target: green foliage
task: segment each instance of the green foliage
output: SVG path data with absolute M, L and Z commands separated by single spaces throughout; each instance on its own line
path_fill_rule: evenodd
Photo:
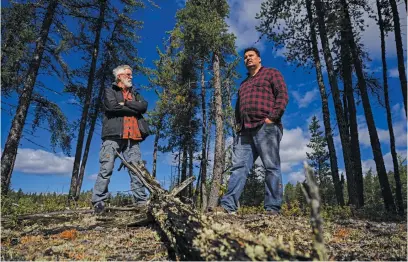
M 334 204 L 336 203 L 334 187 L 331 177 L 329 159 L 329 153 L 327 149 L 327 140 L 323 134 L 324 132 L 320 130 L 320 126 L 319 121 L 316 116 L 313 116 L 312 120 L 309 126 L 310 136 L 311 136 L 310 141 L 307 147 L 311 149 L 311 153 L 306 153 L 309 164 L 314 170 L 318 182 L 321 199 L 323 204 Z
M 240 199 L 240 203 L 244 206 L 259 206 L 263 202 L 265 193 L 265 187 L 264 183 L 265 179 L 265 171 L 261 161 L 256 161 L 254 166 L 247 179 L 244 190 Z
M 263 203 L 262 205 L 254 206 L 243 206 L 238 210 L 238 214 L 240 215 L 253 214 L 258 214 L 264 212 Z
M 2 55 L 1 60 L 1 68 L 2 96 L 9 96 L 17 87 L 21 87 L 23 76 L 27 69 L 27 63 L 31 58 L 33 47 L 31 44 L 35 41 L 38 32 L 36 23 L 35 22 L 35 3 L 14 3 L 7 7 L 3 6 L 1 9 L 1 36 L 2 40 L 1 45 L 1 51 Z
M 300 207 L 299 201 L 295 200 L 292 200 L 294 201 L 284 203 L 281 208 L 281 213 L 285 216 L 303 216 L 304 214 L 304 212 Z
M 343 207 L 335 205 L 323 205 L 321 209 L 321 214 L 324 220 L 327 221 L 338 219 L 342 220 L 351 218 L 353 215 L 352 211 L 350 207 L 351 206 L 345 206 Z
M 34 193 L 23 193 L 21 189 L 18 192 L 10 191 L 6 196 L 2 195 L 1 198 L 1 205 L 2 215 L 9 216 L 17 216 L 29 214 L 38 213 L 57 211 L 64 210 L 68 207 L 67 204 L 67 195 L 64 194 L 50 193 L 43 194 L 43 193 L 38 194 Z M 91 191 L 86 192 L 82 192 L 78 201 L 72 204 L 71 208 L 77 208 L 90 207 L 91 203 Z
M 33 99 L 33 103 L 35 103 L 34 118 L 32 126 L 32 132 L 35 132 L 36 128 L 40 126 L 45 120 L 48 122 L 49 128 L 51 132 L 51 136 L 50 138 L 53 151 L 57 145 L 61 148 L 64 153 L 70 156 L 71 145 L 71 141 L 73 137 L 72 129 L 67 119 L 57 104 L 38 94 L 34 94 Z

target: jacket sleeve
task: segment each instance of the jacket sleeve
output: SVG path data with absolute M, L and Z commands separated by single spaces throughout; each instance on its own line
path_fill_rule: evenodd
M 119 102 L 124 102 L 122 101 L 117 101 L 116 97 L 114 93 L 115 92 L 114 90 L 110 88 L 106 88 L 105 91 L 104 102 L 103 100 L 104 107 L 106 112 L 111 113 L 117 114 L 121 115 L 134 116 L 139 114 L 139 112 L 132 109 L 125 105 L 120 105 Z
M 135 92 L 134 91 L 133 99 L 130 101 L 125 101 L 125 106 L 129 107 L 131 109 L 136 111 L 140 114 L 146 113 L 148 104 L 139 93 Z

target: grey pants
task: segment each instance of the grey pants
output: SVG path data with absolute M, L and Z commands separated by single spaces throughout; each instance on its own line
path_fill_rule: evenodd
M 126 161 L 134 163 L 141 161 L 141 155 L 139 143 L 138 141 L 121 139 L 115 140 L 105 140 L 102 145 L 99 156 L 100 168 L 94 187 L 92 198 L 92 204 L 95 205 L 100 202 L 105 200 L 109 197 L 108 186 L 113 172 L 114 164 L 116 157 L 115 148 L 119 153 L 123 152 L 123 155 Z M 130 186 L 133 198 L 135 204 L 147 201 L 147 196 L 145 188 L 136 175 L 129 170 L 130 180 Z

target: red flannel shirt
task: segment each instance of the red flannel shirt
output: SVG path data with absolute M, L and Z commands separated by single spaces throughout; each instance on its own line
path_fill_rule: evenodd
M 125 116 L 123 120 L 124 126 L 123 139 L 127 139 L 138 140 L 136 141 L 142 140 L 142 138 L 138 125 L 137 118 L 133 116 Z M 125 101 L 131 101 L 132 99 L 132 95 L 130 91 L 129 93 L 129 89 L 122 89 L 123 96 Z
M 277 69 L 261 67 L 255 76 L 249 76 L 242 82 L 239 90 L 235 113 L 238 126 L 238 130 L 254 128 L 262 125 L 267 117 L 282 128 L 281 118 L 288 103 L 288 95 L 287 88 L 282 75 Z

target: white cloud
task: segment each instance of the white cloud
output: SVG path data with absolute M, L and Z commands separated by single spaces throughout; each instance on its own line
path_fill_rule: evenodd
M 280 145 L 280 149 L 281 167 L 283 173 L 291 171 L 293 167 L 299 164 L 303 163 L 304 160 L 306 160 L 306 152 L 310 152 L 310 149 L 306 146 L 309 142 L 308 134 L 303 132 L 301 128 L 297 127 L 298 128 L 288 130 L 284 129 L 282 140 Z
M 392 68 L 394 69 L 389 69 L 388 72 L 388 76 L 392 78 L 399 78 L 399 75 L 398 68 Z
M 377 173 L 375 163 L 373 159 L 368 159 L 363 161 L 362 162 L 362 167 L 363 173 L 365 173 L 370 169 L 371 169 L 373 173 Z M 390 152 L 386 153 L 388 154 L 383 155 L 384 162 L 386 170 L 389 171 L 393 171 L 393 164 L 392 157 Z M 397 151 L 397 154 L 404 158 L 408 157 L 407 156 L 407 152 L 405 151 Z
M 260 10 L 261 4 L 264 0 L 248 0 L 244 1 L 240 0 L 228 0 L 230 7 L 230 16 L 227 20 L 227 23 L 230 27 L 230 31 L 237 36 L 236 43 L 239 51 L 246 47 L 254 45 L 255 42 L 257 42 L 256 46 L 263 51 L 265 40 L 258 41 L 260 35 L 255 28 L 259 23 L 259 22 L 255 17 Z M 363 19 L 366 25 L 365 29 L 362 33 L 362 39 L 361 41 L 372 58 L 381 59 L 380 37 L 379 28 L 375 20 L 369 17 L 368 12 L 363 12 Z M 392 56 L 396 55 L 395 35 L 392 31 L 386 38 L 387 55 Z M 400 4 L 398 7 L 402 32 L 406 31 L 407 20 L 405 8 L 405 4 Z M 285 48 L 283 48 L 274 53 L 275 57 L 285 57 Z M 371 1 L 371 7 L 374 12 L 374 14 L 377 18 L 377 10 L 375 1 Z M 305 16 L 306 12 L 304 7 L 299 15 Z M 403 45 L 406 49 L 406 38 L 403 36 Z M 285 24 L 281 22 L 281 29 L 285 27 Z M 306 24 L 304 30 L 308 30 Z M 324 73 L 326 72 L 324 66 Z
M 94 181 L 97 179 L 98 174 L 96 173 L 94 174 L 90 174 L 92 175 L 87 176 L 88 179 Z
M 393 106 L 392 107 L 392 114 L 394 119 L 403 120 L 405 121 L 406 120 L 405 111 L 404 107 L 399 103 L 398 103 Z
M 362 43 L 364 43 L 365 47 L 372 58 L 381 59 L 380 34 L 379 27 L 374 19 L 370 18 L 368 13 L 364 12 L 363 18 L 367 25 L 365 29 L 362 34 Z M 396 56 L 396 51 L 395 36 L 394 32 L 390 32 L 386 38 L 387 56 Z M 406 32 L 407 19 L 406 12 L 404 4 L 398 4 L 398 10 L 400 19 L 400 23 L 402 28 L 402 32 Z M 378 17 L 377 13 L 376 2 L 374 1 L 370 1 L 374 14 L 376 18 Z M 406 48 L 406 37 L 403 35 L 402 39 L 404 48 Z
M 230 28 L 229 29 L 230 32 L 234 33 L 237 38 L 235 43 L 239 51 L 247 47 L 252 46 L 256 46 L 261 52 L 264 48 L 263 42 L 258 40 L 261 34 L 254 28 L 259 24 L 259 20 L 255 19 L 256 14 L 260 12 L 261 2 L 262 4 L 263 0 L 253 0 L 249 1 L 235 0 L 230 0 L 228 1 L 230 8 L 230 17 L 226 21 Z
M 298 104 L 298 107 L 301 108 L 307 108 L 310 104 L 312 102 L 318 97 L 319 92 L 317 88 L 313 88 L 315 89 L 306 92 L 303 97 L 298 91 L 292 91 L 292 94 Z
M 74 157 L 68 157 L 61 154 L 57 154 L 49 152 L 42 150 L 38 150 L 27 148 L 19 148 L 17 154 L 14 170 L 17 171 L 29 174 L 57 175 L 70 175 L 73 167 Z
M 288 182 L 294 185 L 296 185 L 298 181 L 299 182 L 303 182 L 305 180 L 305 176 L 303 171 L 295 171 L 297 172 L 292 172 L 288 174 Z
M 407 132 L 406 121 L 404 120 L 400 120 L 402 121 L 394 122 L 393 125 L 394 133 L 396 145 L 396 147 L 406 147 L 407 143 Z M 367 147 L 371 147 L 371 144 L 369 135 L 368 128 L 365 122 L 361 122 L 360 124 L 359 122 L 359 131 L 358 129 L 360 145 L 361 144 Z M 390 143 L 389 132 L 388 128 L 386 129 L 377 128 L 377 131 L 379 139 L 382 144 L 385 144 L 389 145 Z

